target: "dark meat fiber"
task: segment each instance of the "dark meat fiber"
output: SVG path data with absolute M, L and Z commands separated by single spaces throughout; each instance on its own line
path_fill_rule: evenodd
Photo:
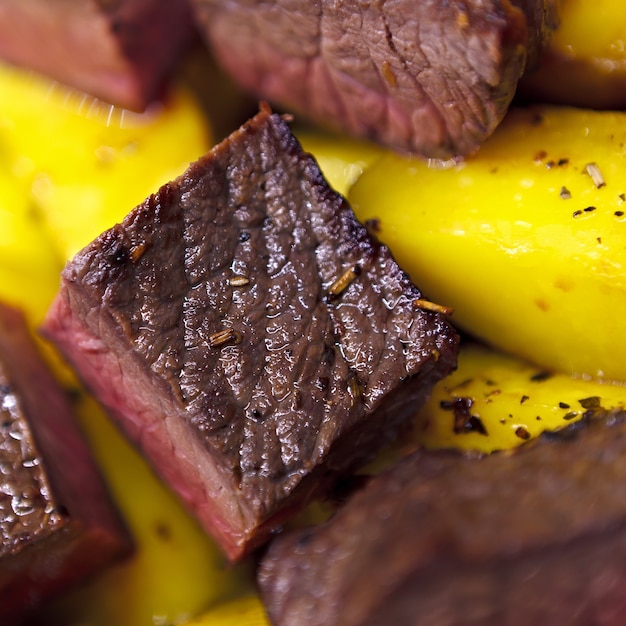
M 623 626 L 626 609 L 626 414 L 622 413 L 605 418 L 593 418 L 531 443 L 514 454 L 495 454 L 477 460 L 452 452 L 419 452 L 373 480 L 322 527 L 288 533 L 272 544 L 260 570 L 260 583 L 272 623 L 278 626 L 418 626 Z
M 365 136 L 402 151 L 414 152 L 431 157 L 449 157 L 473 153 L 498 125 L 512 100 L 519 78 L 536 55 L 555 22 L 556 0 L 390 0 L 383 2 L 292 1 L 264 2 L 260 0 L 192 0 L 201 29 L 220 62 L 248 90 L 291 111 L 301 113 L 327 126 Z
M 20 313 L 0 303 L 0 617 L 3 624 L 9 624 L 53 594 L 83 580 L 130 551 L 130 539 L 115 510 L 80 431 L 75 423 L 67 400 L 41 360 Z
M 415 309 L 414 302 L 420 295 L 383 246 L 370 238 L 342 197 L 329 189 L 313 159 L 304 153 L 282 118 L 266 109 L 129 214 L 124 222 L 101 235 L 70 262 L 63 273 L 61 291 L 46 321 L 46 331 L 137 444 L 233 559 L 263 540 L 302 501 L 334 475 L 362 461 L 395 434 L 427 396 L 433 384 L 454 368 L 458 338 L 441 314 Z
M 0 57 L 16 65 L 27 67 L 70 86 L 114 104 L 141 111 L 159 92 L 165 80 L 171 73 L 180 55 L 194 35 L 193 25 L 187 1 L 170 0 L 0 0 Z

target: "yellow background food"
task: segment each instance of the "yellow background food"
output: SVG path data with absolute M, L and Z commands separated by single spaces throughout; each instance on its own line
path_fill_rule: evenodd
M 359 219 L 379 219 L 381 240 L 390 246 L 399 262 L 431 300 L 453 307 L 456 324 L 491 344 L 553 370 L 626 381 L 626 362 L 621 356 L 626 346 L 623 320 L 626 313 L 626 160 L 626 114 L 545 107 L 511 111 L 506 120 L 475 156 L 459 164 L 438 168 L 419 160 L 387 154 L 374 162 L 351 188 L 348 197 Z M 599 187 L 586 168 L 595 162 L 605 183 Z

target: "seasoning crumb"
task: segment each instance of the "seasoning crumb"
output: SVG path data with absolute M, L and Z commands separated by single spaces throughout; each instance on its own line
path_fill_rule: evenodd
M 529 398 L 529 396 L 524 394 L 525 395 L 522 395 L 520 400 L 520 404 L 524 404 Z
M 240 333 L 232 328 L 227 328 L 212 334 L 209 337 L 209 343 L 210 347 L 219 347 L 223 345 L 228 343 L 232 343 L 237 344 L 241 342 L 242 338 L 241 333 Z
M 443 314 L 448 316 L 453 314 L 453 308 L 448 306 L 442 305 L 423 299 L 417 299 L 413 301 L 413 306 L 417 309 L 430 311 Z
M 523 426 L 518 426 L 515 430 L 515 435 L 521 439 L 526 440 L 530 439 L 531 436 L 528 430 Z
M 620 217 L 624 216 L 624 211 L 620 210 L 618 210 L 614 212 L 614 214 L 615 216 Z
M 239 287 L 248 285 L 250 283 L 250 279 L 248 277 L 241 275 L 235 275 L 229 279 L 229 284 L 234 287 Z
M 397 85 L 397 77 L 390 63 L 385 60 L 382 65 L 381 69 L 382 71 L 382 75 L 388 85 L 394 89 Z
M 348 376 L 347 381 L 347 388 L 350 394 L 352 400 L 351 404 L 353 407 L 357 400 L 362 398 L 364 391 L 363 386 L 357 375 L 354 371 L 351 371 Z
M 599 409 L 601 406 L 601 398 L 598 396 L 590 396 L 592 397 L 585 398 L 578 400 L 579 404 L 585 409 Z
M 569 409 L 570 407 L 571 406 L 567 403 L 561 401 L 558 405 L 559 407 L 560 408 L 565 409 Z
M 380 218 L 372 218 L 365 220 L 364 225 L 366 229 L 370 235 L 375 235 L 380 233 L 381 229 Z
M 618 198 L 622 201 L 626 201 L 626 194 L 624 193 L 620 193 L 618 196 Z
M 585 167 L 585 172 L 589 175 L 592 180 L 594 184 L 598 189 L 606 185 L 605 181 L 599 167 L 595 162 L 590 162 Z
M 567 158 L 560 158 L 557 163 L 557 165 L 561 167 L 566 165 L 569 163 L 569 159 Z
M 331 300 L 337 298 L 354 280 L 361 272 L 361 267 L 357 264 L 344 271 L 342 275 L 328 288 L 328 299 Z
M 572 215 L 573 217 L 577 217 L 581 215 L 584 212 L 581 210 L 575 210 Z
M 473 399 L 469 397 L 457 397 L 450 401 L 440 401 L 440 407 L 444 410 L 449 410 L 453 412 L 453 432 L 456 434 L 465 434 L 473 432 L 487 436 L 488 434 L 486 427 L 479 416 L 471 414 L 470 410 L 473 404 Z
M 576 411 L 571 411 L 567 413 L 563 416 L 563 418 L 564 420 L 569 421 L 577 417 L 578 416 L 578 412 Z
M 534 155 L 533 160 L 536 162 L 540 162 L 547 157 L 547 151 L 543 150 L 540 150 Z
M 588 213 L 596 210 L 596 207 L 594 206 L 588 206 L 583 209 L 583 211 Z
M 559 194 L 560 198 L 565 200 L 570 199 L 571 199 L 571 192 L 564 186 L 562 186 Z

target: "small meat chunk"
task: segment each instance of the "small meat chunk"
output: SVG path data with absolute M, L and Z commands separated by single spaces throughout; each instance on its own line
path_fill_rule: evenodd
M 518 80 L 536 57 L 556 22 L 557 0 L 469 0 L 445 2 L 438 0 L 389 0 L 385 2 L 339 2 L 328 0 L 316 2 L 285 0 L 266 2 L 259 0 L 191 0 L 202 32 L 221 65 L 251 93 L 331 128 L 369 138 L 400 151 L 417 153 L 427 157 L 448 158 L 474 153 L 501 121 L 516 91 Z
M 15 65 L 31 69 L 112 104 L 140 111 L 159 94 L 167 77 L 171 74 L 182 53 L 196 35 L 187 2 L 158 0 L 0 0 L 0 58 Z
M 265 107 L 251 120 L 85 248 L 64 269 L 60 291 L 43 328 L 169 485 L 177 492 L 233 560 L 260 543 L 299 506 L 334 477 L 364 461 L 402 429 L 439 380 L 455 368 L 458 336 L 443 315 L 414 306 L 421 293 L 394 261 L 387 247 L 372 239 L 341 196 L 329 188 L 313 158 L 303 152 L 285 120 Z
M 131 552 L 131 539 L 116 510 L 81 432 L 73 417 L 68 400 L 42 361 L 20 311 L 0 303 L 0 614 L 5 624 L 34 609 L 53 594 L 76 584 Z
M 514 453 L 496 453 L 479 459 L 454 452 L 417 452 L 369 482 L 338 513 L 321 527 L 296 530 L 277 539 L 270 547 L 261 566 L 259 580 L 271 622 L 277 626 L 407 626 L 492 626 L 621 625 L 626 607 L 626 412 L 606 414 L 600 409 L 582 421 L 530 443 Z

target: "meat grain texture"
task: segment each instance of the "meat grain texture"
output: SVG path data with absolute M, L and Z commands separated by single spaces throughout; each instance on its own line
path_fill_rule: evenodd
M 533 61 L 556 24 L 557 0 L 419 0 L 340 2 L 333 0 L 263 2 L 259 0 L 192 0 L 199 25 L 210 47 L 227 71 L 252 93 L 334 129 L 370 138 L 400 151 L 417 153 L 428 157 L 447 158 L 474 153 L 501 121 L 516 91 L 518 80 Z
M 456 451 L 417 452 L 372 481 L 323 526 L 295 531 L 275 539 L 260 568 L 260 584 L 271 621 L 277 626 L 471 626 L 556 626 L 622 626 L 626 609 L 626 413 L 601 416 L 601 410 L 560 432 L 548 434 L 513 453 L 496 453 L 476 460 Z
M 261 542 L 299 505 L 337 475 L 362 462 L 401 430 L 439 380 L 455 367 L 458 337 L 442 314 L 416 309 L 413 301 L 422 295 L 383 247 L 356 220 L 345 199 L 328 187 L 313 158 L 303 152 L 284 119 L 265 109 L 218 146 L 78 254 L 63 271 L 61 291 L 48 316 L 44 329 L 158 470 L 234 560 Z
M 79 583 L 131 552 L 131 539 L 118 514 L 73 415 L 67 398 L 43 363 L 20 311 L 0 303 L 0 613 L 3 625 L 15 623 L 53 595 Z

